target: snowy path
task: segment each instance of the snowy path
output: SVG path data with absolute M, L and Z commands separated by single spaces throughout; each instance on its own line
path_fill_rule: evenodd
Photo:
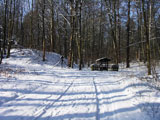
M 0 120 L 71 120 L 69 119 L 76 120 L 152 120 L 153 115 L 149 116 L 145 114 L 148 114 L 142 110 L 144 99 L 149 98 L 142 96 L 146 96 L 154 91 L 146 87 L 144 83 L 139 84 L 138 80 L 134 77 L 130 77 L 126 71 L 115 72 L 107 71 L 102 72 L 85 70 L 81 71 L 68 69 L 64 68 L 54 67 L 48 65 L 38 64 L 22 64 L 26 61 L 24 61 L 20 58 L 15 61 L 14 60 L 6 61 L 7 65 L 12 69 L 25 69 L 21 72 L 16 74 L 8 73 L 11 76 L 3 77 L 6 75 L 2 75 L 0 79 L 1 80 L 0 91 Z M 159 100 L 155 96 L 155 101 L 156 105 L 160 106 Z
M 20 89 L 15 89 L 19 86 L 19 82 L 14 84 L 16 84 L 16 88 L 10 89 L 3 89 L 3 91 L 8 92 L 14 91 L 21 94 L 16 98 L 2 104 L 0 108 L 0 119 L 3 120 L 14 120 L 12 119 L 19 120 L 45 120 L 68 119 L 89 119 L 98 120 L 102 119 L 109 120 L 117 120 L 121 119 L 124 120 L 133 117 L 134 120 L 135 115 L 142 114 L 138 108 L 134 106 L 131 100 L 129 100 L 133 98 L 125 92 L 125 88 L 121 88 L 121 81 L 124 79 L 115 77 L 115 75 L 108 77 L 107 72 L 105 77 L 103 72 L 98 72 L 90 73 L 92 72 L 87 73 L 83 72 L 76 72 L 76 78 L 75 73 L 69 72 L 68 75 L 66 71 L 65 75 L 67 75 L 66 77 L 62 75 L 58 79 L 55 84 L 52 80 L 48 83 L 44 81 L 35 80 L 32 84 L 27 82 L 31 82 L 26 80 L 24 84 L 30 84 L 30 87 L 35 86 L 28 92 L 24 90 Z M 100 77 L 103 75 L 103 79 Z M 60 74 L 57 73 L 58 77 Z

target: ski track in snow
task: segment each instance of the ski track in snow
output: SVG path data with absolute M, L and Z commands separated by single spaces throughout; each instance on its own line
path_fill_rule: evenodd
M 44 115 L 48 109 L 54 105 L 54 103 L 58 102 L 66 93 L 70 88 L 71 87 L 74 81 L 72 83 L 70 83 L 70 85 L 67 88 L 55 101 L 48 104 L 44 107 L 43 108 L 38 110 L 37 114 L 39 114 L 38 116 L 36 115 L 37 117 L 32 120 L 38 120 L 42 115 Z M 50 97 L 46 98 L 47 99 L 51 98 L 52 97 L 52 95 Z M 39 112 L 42 111 L 42 112 Z M 39 113 L 40 113 L 40 114 Z
M 152 118 L 151 116 L 159 115 L 156 112 L 154 115 L 148 116 L 146 112 L 141 108 L 149 109 L 149 106 L 143 106 L 145 102 L 151 102 L 146 98 L 151 97 L 153 91 L 147 87 L 145 83 L 139 83 L 140 81 L 135 77 L 131 77 L 133 72 L 125 71 L 114 72 L 108 71 L 91 71 L 87 70 L 79 71 L 75 69 L 71 69 L 56 67 L 51 63 L 42 63 L 36 64 L 37 57 L 30 60 L 28 57 L 20 56 L 18 58 L 14 57 L 8 60 L 4 60 L 7 64 L 5 65 L 14 69 L 22 68 L 26 70 L 21 73 L 14 74 L 10 73 L 13 77 L 9 78 L 5 78 L 3 75 L 0 79 L 1 84 L 0 89 L 0 98 L 3 98 L 0 101 L 0 120 L 158 120 L 159 117 Z M 155 97 L 155 104 L 160 106 L 160 100 Z M 29 52 L 25 51 L 30 55 L 34 54 L 30 50 Z M 17 54 L 21 54 L 20 50 Z M 14 54 L 17 52 L 15 50 Z
M 96 120 L 100 120 L 101 116 L 103 119 L 103 116 L 101 115 L 102 116 L 99 115 L 104 113 L 100 113 L 101 107 L 103 110 L 103 105 L 105 105 L 104 102 L 99 103 L 101 102 L 98 101 L 103 101 L 101 100 L 106 99 L 106 104 L 110 104 L 110 107 L 105 107 L 107 111 L 111 111 L 111 113 L 107 115 L 106 113 L 107 118 L 104 119 L 111 120 L 110 118 L 111 115 L 113 118 L 112 120 L 117 120 L 116 115 L 117 114 L 113 111 L 117 108 L 116 107 L 112 102 L 113 100 L 112 99 L 111 95 L 109 94 L 111 93 L 108 93 L 108 98 L 105 99 L 104 90 L 106 90 L 106 88 L 104 89 L 101 85 L 101 87 L 97 85 L 96 86 L 96 82 L 98 82 L 98 80 L 95 82 L 94 78 L 93 80 L 96 91 L 97 97 L 97 111 Z M 107 86 L 104 86 L 109 88 L 108 89 L 110 92 L 111 90 L 111 88 Z M 110 99 L 111 98 L 110 100 L 108 99 L 109 97 Z
M 97 90 L 97 86 L 94 80 L 94 77 L 93 79 L 93 83 L 95 88 L 96 100 L 96 120 L 100 120 L 99 115 L 100 108 L 99 107 L 99 101 L 98 94 L 99 94 Z

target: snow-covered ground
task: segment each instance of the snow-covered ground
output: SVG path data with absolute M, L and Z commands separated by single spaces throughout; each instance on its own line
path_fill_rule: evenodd
M 144 80 L 143 81 L 139 79 L 145 75 L 146 71 L 146 66 L 140 66 L 134 63 L 130 69 L 122 69 L 118 72 L 108 71 L 91 71 L 87 69 L 80 71 L 76 69 L 61 68 L 59 63 L 60 55 L 56 54 L 47 53 L 47 61 L 42 63 L 41 58 L 41 53 L 31 50 L 25 49 L 23 50 L 12 50 L 11 57 L 8 59 L 4 59 L 2 65 L 0 65 L 0 120 L 71 120 L 69 119 L 78 120 L 160 120 L 160 94 L 156 87 Z

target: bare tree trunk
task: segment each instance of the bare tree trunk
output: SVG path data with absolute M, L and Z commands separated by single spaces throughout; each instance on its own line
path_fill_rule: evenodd
M 33 37 L 34 39 L 33 34 L 33 16 L 34 8 L 33 4 L 34 6 L 33 0 L 32 1 L 32 5 L 31 3 L 32 6 L 30 19 L 31 23 L 30 24 L 30 32 L 31 36 L 30 41 L 30 48 L 33 48 Z
M 10 57 L 10 53 L 11 47 L 12 41 L 11 43 L 13 32 L 14 24 L 15 20 L 14 22 L 15 18 L 15 13 L 16 1 L 15 0 L 13 1 L 11 0 L 10 5 L 10 13 L 9 17 L 10 15 L 9 20 L 8 34 L 8 44 L 7 57 L 8 59 Z M 12 12 L 12 4 L 14 4 L 13 13 Z M 12 16 L 12 14 L 13 14 L 13 15 Z
M 114 43 L 115 53 L 116 63 L 117 65 L 119 60 L 118 57 L 119 59 L 118 54 L 118 50 L 117 37 L 118 39 L 117 34 L 117 18 L 116 5 L 116 3 L 117 5 L 116 0 L 114 2 L 114 8 L 113 6 L 114 12 L 114 40 L 113 45 Z
M 56 35 L 55 37 L 55 31 L 54 18 L 54 4 L 53 0 L 51 0 L 51 48 L 50 49 L 53 53 L 55 50 L 54 51 L 55 47 L 55 39 Z
M 11 33 L 12 19 L 12 5 L 13 1 L 11 0 L 9 4 L 9 19 L 8 32 L 8 41 L 7 45 L 8 43 L 7 54 L 7 58 L 11 57 L 10 56 L 10 50 L 11 44 L 10 46 L 11 37 Z
M 5 0 L 5 12 L 4 23 L 3 32 L 4 30 L 4 35 L 3 48 L 3 52 L 6 56 L 6 46 L 7 32 L 7 20 L 8 6 L 8 0 Z
M 137 11 L 138 19 L 137 17 L 138 29 L 138 42 L 142 42 L 137 46 L 138 51 L 137 49 L 138 54 L 138 58 L 137 59 L 141 62 L 144 58 L 145 57 L 144 54 L 143 40 L 143 29 L 142 18 L 142 14 L 141 3 L 137 3 L 140 4 L 138 6 L 140 7 L 137 7 Z
M 86 61 L 85 63 L 88 64 L 89 67 L 89 58 L 91 55 L 92 54 L 88 55 L 88 49 L 91 47 L 88 45 L 89 37 L 89 25 L 87 25 L 88 17 L 86 11 L 85 12 L 85 16 L 87 16 L 87 17 L 83 26 L 84 30 L 84 33 L 86 33 L 86 39 L 85 37 L 86 41 L 85 39 L 84 44 L 85 54 L 84 52 L 85 56 L 84 54 Z
M 59 14 L 57 12 L 57 28 L 58 26 L 57 34 L 58 48 L 58 53 L 61 54 L 62 52 L 62 47 L 61 38 L 61 34 L 59 22 Z
M 129 68 L 130 66 L 130 46 L 129 48 L 130 40 L 130 0 L 128 0 L 128 16 L 127 29 L 127 43 L 126 47 L 127 45 L 126 58 L 126 68 Z
M 122 62 L 121 61 L 121 50 L 120 52 L 121 46 L 121 26 L 120 13 L 120 0 L 118 0 L 118 61 L 119 59 L 118 63 Z
M 69 51 L 68 62 L 68 67 L 73 67 L 73 44 L 74 30 L 74 26 L 75 18 L 74 13 L 75 15 L 74 11 L 75 13 L 73 6 L 74 1 L 72 0 L 70 0 L 71 4 L 70 2 L 71 12 L 71 20 L 70 18 L 71 22 L 70 21 L 71 25 L 70 27 L 71 27 L 70 41 L 69 47 L 70 47 Z
M 43 31 L 42 39 L 43 41 L 43 61 L 45 61 L 45 43 L 46 45 L 45 41 L 46 43 L 45 36 L 45 0 L 43 0 L 43 4 L 42 13 L 42 17 Z
M 92 23 L 93 21 L 92 26 L 92 52 L 91 50 L 92 56 L 91 55 L 92 62 L 94 62 L 95 56 L 95 26 L 94 21 L 95 23 L 95 17 L 93 12 L 93 18 Z
M 80 9 L 79 7 L 80 11 L 79 23 L 81 24 L 79 24 L 80 30 L 79 28 L 80 33 L 79 44 L 79 70 L 83 69 L 82 68 L 82 36 L 81 23 L 81 19 L 82 5 L 82 0 L 80 2 Z
M 2 63 L 3 55 L 2 42 L 2 26 L 0 24 L 0 41 L 1 39 L 0 44 L 0 65 Z
M 29 48 L 32 48 L 33 44 L 32 46 L 33 42 L 33 0 L 28 0 L 28 5 L 29 11 L 31 11 L 30 17 L 29 28 Z
M 100 1 L 101 3 L 101 8 L 100 17 L 99 30 L 99 41 L 98 45 L 99 43 L 98 53 L 98 57 L 101 57 L 102 56 L 102 52 L 103 46 L 102 48 L 103 43 L 102 36 L 102 4 L 103 6 L 102 0 Z
M 20 34 L 21 38 L 21 44 L 23 47 L 24 43 L 24 32 L 23 19 L 23 14 L 24 10 L 23 9 L 23 4 L 21 0 L 21 13 L 20 18 L 21 16 L 20 20 L 21 18 L 21 32 L 20 30 L 21 36 Z
M 39 1 L 37 0 L 36 2 L 36 6 L 37 20 L 37 45 L 40 46 L 40 23 L 39 10 Z M 38 49 L 40 49 L 39 46 Z
M 150 13 L 149 11 L 150 15 L 149 13 L 150 16 L 148 24 L 149 24 L 147 27 L 147 21 L 145 9 L 144 4 L 145 4 L 144 0 L 142 0 L 142 7 L 143 11 L 144 23 L 145 28 L 146 40 L 146 49 L 147 57 L 147 61 L 148 75 L 151 75 L 151 65 L 150 50 L 150 40 L 149 42 L 150 38 L 150 34 L 151 20 L 151 0 L 150 1 L 150 8 L 149 6 L 150 11 L 149 9 Z
M 147 49 L 147 54 L 148 68 L 148 75 L 151 75 L 151 50 L 150 46 L 151 36 L 151 31 L 152 17 L 152 0 L 149 0 L 150 4 L 149 5 L 149 20 L 148 25 L 149 23 L 148 27 L 149 35 L 148 33 L 149 37 L 148 35 L 149 40 L 147 40 L 147 47 L 146 45 Z

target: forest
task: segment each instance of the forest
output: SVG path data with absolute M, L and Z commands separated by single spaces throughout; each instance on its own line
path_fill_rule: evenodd
M 0 120 L 160 120 L 160 0 L 0 0 Z
M 117 64 L 121 63 L 125 63 L 127 68 L 130 67 L 130 62 L 144 62 L 148 69 L 148 75 L 150 75 L 153 67 L 157 66 L 160 58 L 160 0 L 0 0 L 0 36 L 1 58 L 0 62 L 2 62 L 4 57 L 9 58 L 10 56 L 10 51 L 15 43 L 20 47 L 39 50 L 43 52 L 42 60 L 46 61 L 46 52 L 54 52 L 62 55 L 68 59 L 68 67 L 72 68 L 74 63 L 79 64 L 79 70 L 86 66 L 88 66 L 93 63 L 97 59 L 105 56 L 111 58 L 113 63 Z

